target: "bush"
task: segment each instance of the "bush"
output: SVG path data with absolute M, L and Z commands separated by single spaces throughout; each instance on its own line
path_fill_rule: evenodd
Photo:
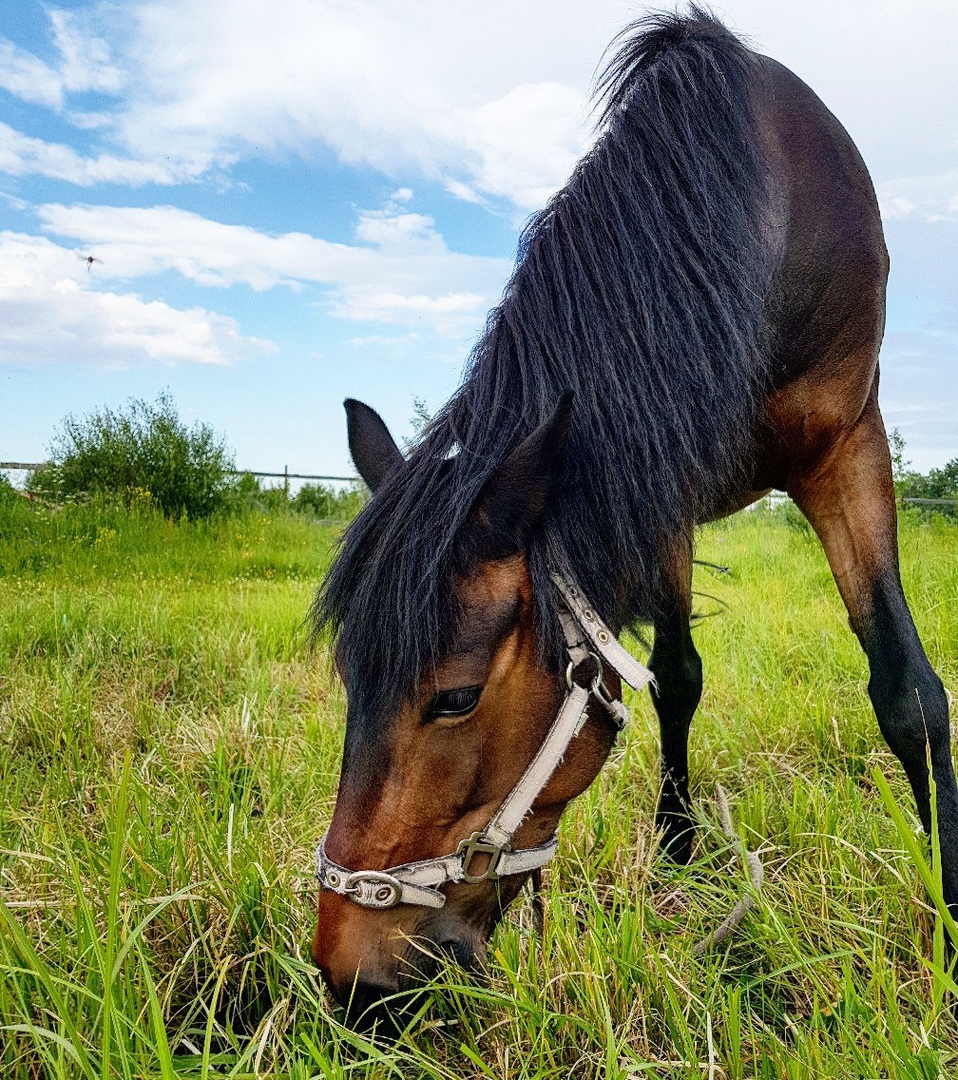
M 338 490 L 324 484 L 304 484 L 292 499 L 291 504 L 296 511 L 322 519 L 352 519 L 357 514 L 368 497 L 368 491 L 362 483 L 358 481 L 346 488 Z
M 189 428 L 180 420 L 170 394 L 163 392 L 153 404 L 133 398 L 125 410 L 104 409 L 81 418 L 68 415 L 50 447 L 51 462 L 31 476 L 28 488 L 42 497 L 62 501 L 76 501 L 86 496 L 100 496 L 129 505 L 148 500 L 170 518 L 205 519 L 224 505 L 233 456 L 222 439 L 206 424 L 195 424 Z
M 939 468 L 934 468 L 926 475 L 911 473 L 907 475 L 903 489 L 904 497 L 935 499 L 951 499 L 958 498 L 958 457 Z
M 18 498 L 18 494 L 9 480 L 5 473 L 0 473 L 0 504 L 13 501 Z
M 231 479 L 227 496 L 227 508 L 232 513 L 240 515 L 251 512 L 266 514 L 289 513 L 291 508 L 290 500 L 287 491 L 282 485 L 276 486 L 265 485 L 252 473 L 244 471 Z

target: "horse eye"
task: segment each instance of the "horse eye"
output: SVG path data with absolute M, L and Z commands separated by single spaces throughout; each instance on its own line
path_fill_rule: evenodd
M 471 712 L 476 706 L 482 692 L 482 686 L 472 686 L 440 692 L 432 701 L 426 713 L 426 719 L 463 716 Z

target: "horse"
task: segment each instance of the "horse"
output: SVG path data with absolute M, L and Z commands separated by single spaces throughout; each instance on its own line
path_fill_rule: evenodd
M 315 628 L 335 636 L 335 663 L 347 691 L 346 730 L 337 802 L 316 862 L 321 886 L 312 955 L 332 993 L 360 1028 L 395 1016 L 388 999 L 429 979 L 440 957 L 479 969 L 491 933 L 526 881 L 552 855 L 562 809 L 594 781 L 622 724 L 621 680 L 650 687 L 661 733 L 661 784 L 656 819 L 664 852 L 679 864 L 690 861 L 694 834 L 688 779 L 688 736 L 702 690 L 702 665 L 691 636 L 693 540 L 696 525 L 734 513 L 775 488 L 788 493 L 816 531 L 870 669 L 868 689 L 882 734 L 906 771 L 926 833 L 931 830 L 928 760 L 935 780 L 944 898 L 958 912 L 958 804 L 945 691 L 923 650 L 900 583 L 890 453 L 877 399 L 888 259 L 873 184 L 851 137 L 810 88 L 784 66 L 749 49 L 709 13 L 694 7 L 683 14 L 655 15 L 628 27 L 599 82 L 601 110 L 597 140 L 565 185 L 523 231 L 514 274 L 471 354 L 463 381 L 407 455 L 400 451 L 377 412 L 357 401 L 346 401 L 349 451 L 372 496 L 347 531 L 313 606 Z M 622 628 L 651 624 L 653 642 L 647 670 L 617 644 Z

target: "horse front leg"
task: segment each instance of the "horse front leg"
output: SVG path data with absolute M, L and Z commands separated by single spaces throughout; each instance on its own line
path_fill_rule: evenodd
M 915 796 L 918 812 L 926 833 L 932 833 L 928 761 L 935 779 L 944 899 L 958 916 L 958 793 L 952 759 L 948 704 L 943 685 L 926 657 L 904 595 L 899 572 L 895 502 L 887 440 L 874 392 L 857 424 L 818 461 L 790 483 L 789 491 L 820 537 L 853 628 L 865 652 L 870 670 L 869 693 L 882 735 L 903 766 Z
M 662 836 L 661 849 L 678 864 L 690 862 L 694 832 L 688 786 L 688 739 L 691 722 L 702 693 L 702 663 L 693 643 L 690 631 L 691 603 L 692 551 L 690 542 L 674 558 L 665 579 L 668 583 L 653 618 L 654 644 L 648 665 L 656 677 L 650 691 L 660 724 L 661 746 L 661 789 L 655 823 Z

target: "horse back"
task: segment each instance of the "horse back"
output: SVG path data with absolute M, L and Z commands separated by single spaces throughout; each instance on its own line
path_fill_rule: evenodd
M 766 321 L 772 391 L 768 400 L 766 452 L 756 469 L 756 489 L 788 486 L 788 476 L 796 466 L 805 467 L 854 426 L 877 387 L 878 351 L 883 331 L 888 260 L 874 188 L 863 159 L 843 126 L 811 89 L 791 71 L 770 58 L 760 57 L 755 113 L 759 133 L 767 149 L 771 177 L 767 233 L 773 255 Z

